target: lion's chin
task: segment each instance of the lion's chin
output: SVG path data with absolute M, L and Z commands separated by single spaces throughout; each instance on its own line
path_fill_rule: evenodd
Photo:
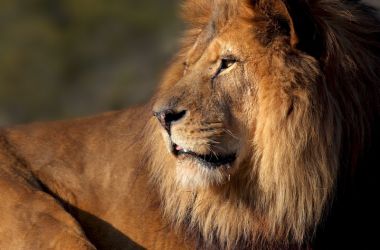
M 178 157 L 176 167 L 176 176 L 178 184 L 183 187 L 192 189 L 203 188 L 211 186 L 220 185 L 224 184 L 229 181 L 232 171 L 233 167 L 233 163 L 228 163 L 221 165 L 216 168 L 211 168 L 204 162 L 192 157 Z

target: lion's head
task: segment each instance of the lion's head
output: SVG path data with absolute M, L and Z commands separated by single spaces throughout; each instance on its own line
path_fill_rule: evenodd
M 187 0 L 184 5 L 185 18 L 189 23 L 190 27 L 185 36 L 183 47 L 170 68 L 154 99 L 153 111 L 159 122 L 155 121 L 153 126 L 162 136 L 157 137 L 146 146 L 158 145 L 152 163 L 153 180 L 159 185 L 165 214 L 174 224 L 199 234 L 205 242 L 233 249 L 240 244 L 252 247 L 262 244 L 301 244 L 311 237 L 322 216 L 333 193 L 342 155 L 351 151 L 350 146 L 341 147 L 343 138 L 350 132 L 350 142 L 363 143 L 358 138 L 364 139 L 370 115 L 366 105 L 378 105 L 374 103 L 361 103 L 367 89 L 379 89 L 370 82 L 364 88 L 357 80 L 363 81 L 363 75 L 372 74 L 371 81 L 379 76 L 374 70 L 374 63 L 379 55 L 369 54 L 376 44 L 367 43 L 367 49 L 356 50 L 367 41 L 358 38 L 367 30 L 354 30 L 362 25 L 361 21 L 374 22 L 374 18 L 364 16 L 364 12 L 355 6 L 338 1 L 293 1 L 259 0 L 255 1 L 199 0 Z M 353 118 L 351 113 L 358 110 L 362 112 Z M 347 26 L 345 22 L 351 18 L 351 25 Z

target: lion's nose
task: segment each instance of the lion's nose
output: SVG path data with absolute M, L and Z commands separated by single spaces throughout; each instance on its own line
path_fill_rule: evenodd
M 158 112 L 154 112 L 154 116 L 157 117 L 157 118 L 163 127 L 170 133 L 171 124 L 178 121 L 184 117 L 187 111 L 185 110 L 184 110 L 177 112 L 174 110 L 170 109 L 166 109 Z

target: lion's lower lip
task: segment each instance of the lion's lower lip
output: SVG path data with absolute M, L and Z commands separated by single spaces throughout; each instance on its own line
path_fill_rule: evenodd
M 200 155 L 196 153 L 182 148 L 183 147 L 178 147 L 177 145 L 173 145 L 173 154 L 177 156 L 181 156 L 190 157 L 194 158 L 203 163 L 206 167 L 214 169 L 217 168 L 224 166 L 229 165 L 234 162 L 236 158 L 236 154 L 220 155 L 214 154 Z

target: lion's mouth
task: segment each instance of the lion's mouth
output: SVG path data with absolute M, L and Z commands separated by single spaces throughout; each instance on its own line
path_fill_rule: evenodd
M 179 157 L 181 156 L 186 157 L 190 157 L 195 159 L 202 163 L 205 167 L 212 169 L 215 169 L 224 166 L 231 166 L 231 164 L 235 161 L 236 157 L 236 153 L 223 155 L 219 154 L 210 154 L 204 155 L 198 154 L 194 152 L 181 147 L 173 143 L 172 147 L 172 151 L 175 156 Z

